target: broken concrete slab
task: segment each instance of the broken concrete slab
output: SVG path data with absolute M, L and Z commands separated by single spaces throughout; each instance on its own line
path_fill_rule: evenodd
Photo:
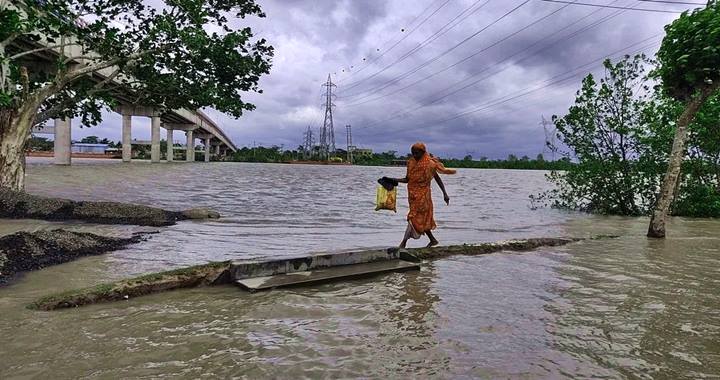
M 266 290 L 283 287 L 296 286 L 342 279 L 347 279 L 370 276 L 384 273 L 413 270 L 419 270 L 421 265 L 401 260 L 389 260 L 385 261 L 379 261 L 346 265 L 286 273 L 282 274 L 267 276 L 237 279 L 235 283 L 250 291 Z

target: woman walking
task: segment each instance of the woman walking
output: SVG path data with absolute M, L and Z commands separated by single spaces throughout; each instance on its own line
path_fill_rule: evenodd
M 439 160 L 431 156 L 423 143 L 419 142 L 411 147 L 412 156 L 407 163 L 407 175 L 403 178 L 394 179 L 399 182 L 408 184 L 408 190 L 409 212 L 407 217 L 408 225 L 404 237 L 399 248 L 405 248 L 409 238 L 417 239 L 426 234 L 430 241 L 426 247 L 432 247 L 439 243 L 431 231 L 436 228 L 431 193 L 431 183 L 434 178 L 443 193 L 445 202 L 449 205 L 450 198 L 438 173 L 447 174 L 456 174 L 455 170 L 445 168 Z

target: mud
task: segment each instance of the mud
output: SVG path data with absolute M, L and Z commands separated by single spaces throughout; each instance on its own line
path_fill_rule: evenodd
M 170 211 L 148 206 L 116 202 L 75 201 L 65 199 L 43 197 L 7 189 L 0 189 L 0 218 L 10 218 L 17 219 L 24 218 L 56 221 L 65 220 L 79 220 L 102 224 L 124 224 L 146 226 L 167 226 L 175 224 L 178 220 L 220 218 L 219 213 L 203 208 L 196 208 L 183 211 Z
M 7 283 L 13 277 L 23 272 L 37 270 L 49 266 L 68 262 L 84 256 L 97 255 L 120 249 L 144 239 L 140 234 L 129 238 L 105 237 L 90 233 L 83 233 L 57 229 L 32 232 L 23 231 L 8 235 L 0 238 L 0 285 Z

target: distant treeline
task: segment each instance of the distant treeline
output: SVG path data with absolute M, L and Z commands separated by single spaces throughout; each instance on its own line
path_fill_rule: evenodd
M 495 169 L 512 169 L 535 170 L 567 170 L 574 165 L 569 159 L 565 158 L 554 161 L 547 161 L 541 153 L 534 160 L 526 156 L 519 158 L 511 154 L 507 159 L 501 160 L 489 160 L 483 157 L 478 160 L 474 160 L 469 155 L 462 159 L 441 159 L 445 166 L 453 168 L 472 168 Z
M 574 164 L 565 158 L 557 161 L 547 161 L 541 153 L 534 159 L 524 156 L 520 157 L 510 154 L 505 160 L 490 160 L 485 157 L 475 160 L 469 155 L 461 159 L 441 159 L 447 167 L 458 168 L 512 169 L 539 170 L 566 170 Z M 233 161 L 242 162 L 277 163 L 299 161 L 321 161 L 317 156 L 306 155 L 301 149 L 293 150 L 285 150 L 277 146 L 267 147 L 260 146 L 256 147 L 242 147 L 229 158 Z M 408 156 L 399 156 L 395 150 L 386 152 L 369 154 L 355 155 L 353 162 L 355 165 L 370 166 L 401 166 Z M 339 149 L 334 156 L 344 161 L 347 157 L 347 152 Z

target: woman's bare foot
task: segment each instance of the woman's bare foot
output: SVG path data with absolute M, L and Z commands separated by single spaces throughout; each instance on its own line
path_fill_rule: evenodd
M 429 248 L 437 245 L 440 243 L 435 239 L 434 239 L 430 240 L 430 241 L 426 247 Z

